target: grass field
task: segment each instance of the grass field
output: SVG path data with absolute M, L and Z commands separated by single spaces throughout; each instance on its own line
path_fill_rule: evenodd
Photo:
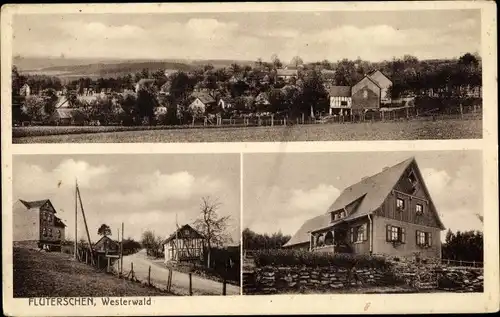
M 92 267 L 85 264 L 74 261 L 70 255 L 59 253 L 50 253 L 15 247 L 13 251 L 13 285 L 14 297 L 79 297 L 90 296 L 95 297 L 118 296 L 166 296 L 170 294 L 110 275 L 98 271 Z
M 482 120 L 446 120 L 434 121 L 412 120 L 410 121 L 376 122 L 372 123 L 325 124 L 263 127 L 246 127 L 170 129 L 143 130 L 114 132 L 80 133 L 57 135 L 37 135 L 31 132 L 30 136 L 18 137 L 22 133 L 13 133 L 13 143 L 143 143 L 166 142 L 278 142 L 301 141 L 344 141 L 367 140 L 420 140 L 443 139 L 473 139 L 482 138 Z M 39 129 L 44 127 L 23 127 L 27 133 L 26 129 Z M 13 132 L 17 132 L 15 127 Z

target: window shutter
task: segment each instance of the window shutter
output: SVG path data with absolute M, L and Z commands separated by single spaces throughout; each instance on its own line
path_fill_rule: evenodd
M 368 227 L 366 223 L 363 226 L 363 240 L 366 241 L 368 237 Z
M 428 237 L 427 235 L 428 239 L 427 243 L 430 247 L 432 244 L 432 234 L 430 233 L 428 233 Z
M 416 233 L 415 237 L 416 245 L 419 245 L 419 230 L 416 230 L 415 233 Z
M 353 239 L 355 238 L 354 235 L 354 229 L 352 226 L 350 229 L 350 240 L 352 244 L 355 240 Z
M 405 228 L 402 227 L 401 230 L 401 242 L 404 243 L 406 242 L 406 235 Z
M 387 242 L 391 241 L 391 227 L 392 226 L 388 225 L 386 227 L 386 241 L 389 241 Z

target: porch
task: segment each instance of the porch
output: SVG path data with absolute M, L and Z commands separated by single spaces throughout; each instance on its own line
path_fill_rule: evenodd
M 315 252 L 343 253 L 351 253 L 351 249 L 347 243 L 348 233 L 348 225 L 344 222 L 336 224 L 328 227 L 315 230 L 310 232 L 310 246 L 309 250 Z

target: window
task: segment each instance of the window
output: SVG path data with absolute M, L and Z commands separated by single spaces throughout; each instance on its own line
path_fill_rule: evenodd
M 405 203 L 403 199 L 399 198 L 397 198 L 396 202 L 396 206 L 399 211 L 403 211 L 405 208 Z
M 47 236 L 47 229 L 44 227 L 42 230 L 42 234 L 44 237 Z
M 363 92 L 363 98 L 367 99 L 368 97 L 368 92 L 369 91 L 365 90 Z
M 58 229 L 57 233 L 57 237 L 60 238 L 61 238 L 62 234 L 60 229 Z
M 363 224 L 363 225 L 355 227 L 351 227 L 350 230 L 350 234 L 351 242 L 353 243 L 366 241 L 367 239 L 367 224 Z
M 424 247 L 428 247 L 432 245 L 432 234 L 428 232 L 425 232 L 417 230 L 416 233 L 416 244 L 419 246 Z
M 344 218 L 346 216 L 346 212 L 344 211 L 343 210 L 340 214 L 340 218 Z
M 405 243 L 406 241 L 406 237 L 405 228 L 388 225 L 387 224 L 386 233 L 386 240 L 389 242 L 396 242 Z
M 347 101 L 341 101 L 340 105 L 341 103 L 341 106 L 347 106 L 348 105 Z
M 48 231 L 50 237 L 54 236 L 52 234 L 52 228 L 49 228 Z
M 419 215 L 423 214 L 423 205 L 419 204 L 416 204 L 415 209 L 416 214 Z

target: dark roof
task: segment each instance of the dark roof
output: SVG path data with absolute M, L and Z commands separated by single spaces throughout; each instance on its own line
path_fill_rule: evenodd
M 97 242 L 93 244 L 93 248 L 94 247 L 100 243 L 103 239 L 107 239 L 111 241 L 113 244 L 118 245 L 119 245 L 119 242 L 110 238 L 111 237 L 106 236 L 102 236 Z
M 164 240 L 163 244 L 170 242 L 172 240 L 177 237 L 182 238 L 184 237 L 184 230 L 187 229 L 194 233 L 197 238 L 201 238 L 204 239 L 204 236 L 188 224 L 186 224 L 179 228 L 166 239 Z
M 346 188 L 324 214 L 318 216 L 307 220 L 297 232 L 284 246 L 289 246 L 297 244 L 304 243 L 309 241 L 309 232 L 331 225 L 331 217 L 330 212 L 342 209 L 348 205 L 359 199 L 361 201 L 358 207 L 349 215 L 341 220 L 348 221 L 370 214 L 381 206 L 384 201 L 398 181 L 403 173 L 414 160 L 414 158 L 410 158 L 369 177 L 364 178 L 359 182 Z
M 28 209 L 35 208 L 39 208 L 46 204 L 48 202 L 50 202 L 49 199 L 40 200 L 34 201 L 26 201 L 19 199 L 19 201 L 25 205 Z
M 66 227 L 66 226 L 62 221 L 61 219 L 55 216 L 54 217 L 54 225 L 57 227 L 64 227 L 62 228 Z
M 330 86 L 328 90 L 330 96 L 335 97 L 351 97 L 351 87 L 349 86 Z

